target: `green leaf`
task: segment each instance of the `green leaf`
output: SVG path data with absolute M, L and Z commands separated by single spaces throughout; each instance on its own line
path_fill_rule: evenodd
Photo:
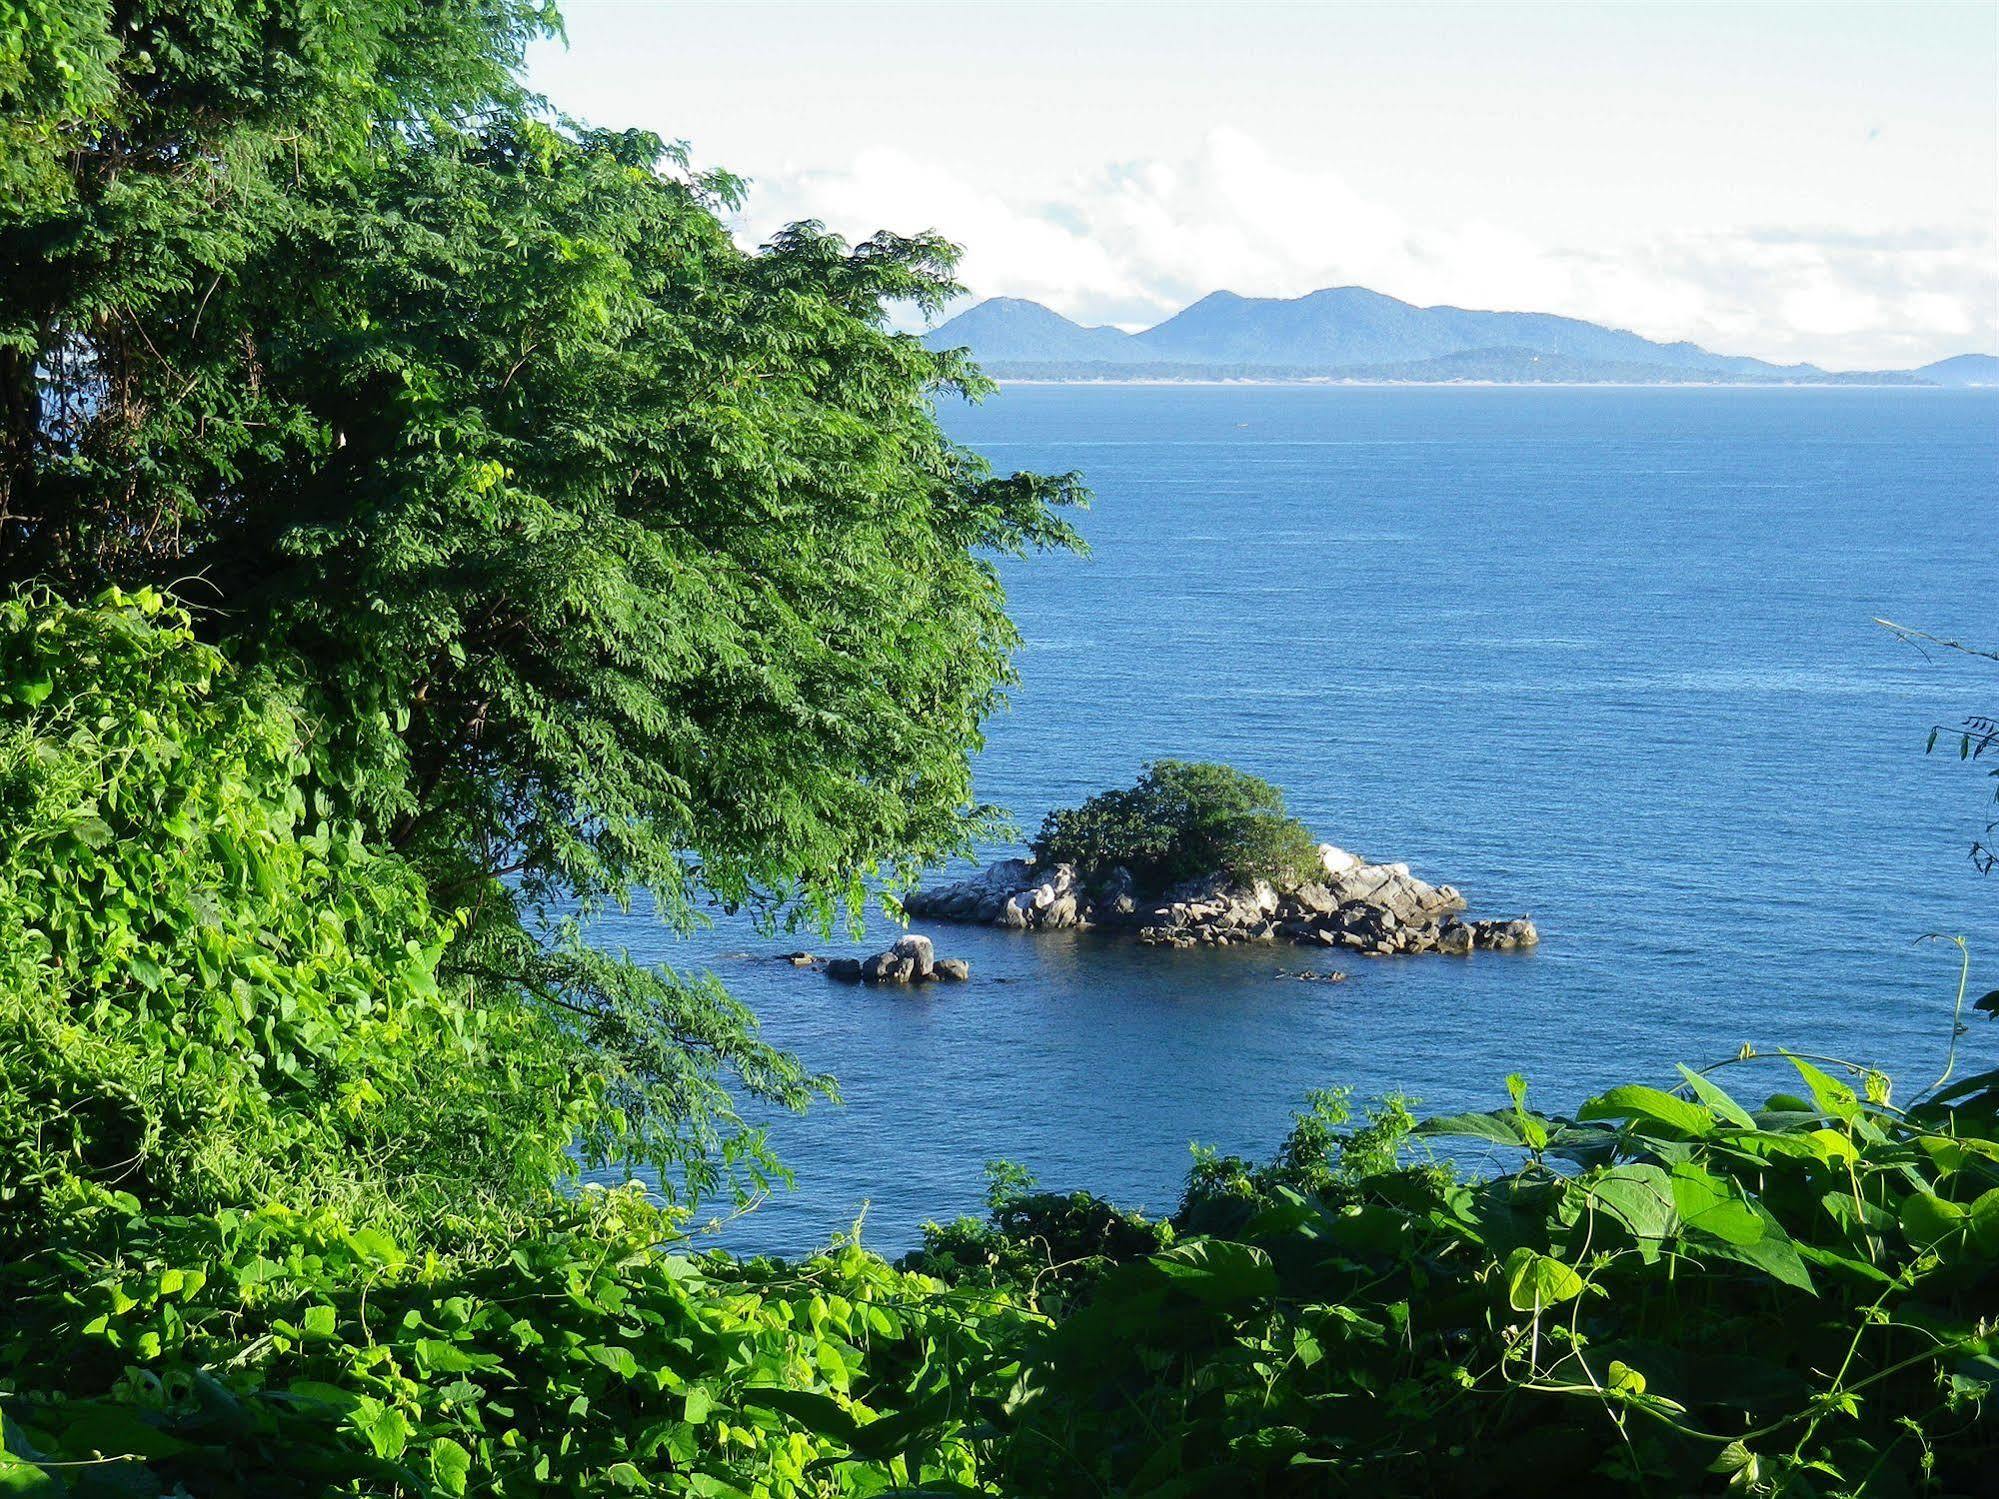
M 1616 1087 L 1584 1104 L 1576 1116 L 1582 1121 L 1625 1118 L 1666 1126 L 1681 1137 L 1702 1138 L 1712 1133 L 1715 1126 L 1714 1116 L 1705 1108 L 1685 1101 L 1661 1090 L 1643 1085 L 1629 1084 Z
M 411 1433 L 407 1419 L 399 1409 L 383 1406 L 379 1401 L 368 1399 L 348 1414 L 348 1421 L 366 1437 L 377 1456 L 386 1459 L 400 1458 L 405 1450 Z
M 362 1397 L 343 1387 L 324 1381 L 308 1379 L 292 1380 L 286 1387 L 286 1393 L 297 1398 L 331 1406 L 344 1411 L 353 1409 L 360 1405 Z
M 1150 1258 L 1149 1263 L 1178 1289 L 1210 1302 L 1231 1302 L 1273 1296 L 1279 1285 L 1268 1253 L 1258 1247 L 1220 1240 L 1198 1239 L 1185 1242 Z
M 1509 1304 L 1517 1311 L 1533 1312 L 1567 1302 L 1582 1294 L 1586 1284 L 1583 1278 L 1572 1266 L 1545 1254 L 1523 1246 L 1512 1251 L 1504 1266 Z
M 501 1361 L 496 1354 L 469 1350 L 448 1340 L 432 1338 L 421 1338 L 416 1341 L 414 1351 L 420 1363 L 429 1370 L 442 1373 L 460 1373 L 498 1367 Z
M 1971 1205 L 1969 1212 L 1971 1231 L 1974 1241 L 1986 1255 L 1999 1256 L 1999 1186 L 1981 1194 Z
M 769 1409 L 788 1416 L 816 1435 L 828 1438 L 850 1448 L 856 1444 L 859 1426 L 853 1413 L 834 1396 L 816 1391 L 788 1388 L 752 1386 L 742 1390 L 740 1398 L 744 1404 Z
M 624 1379 L 630 1380 L 638 1376 L 640 1366 L 630 1350 L 620 1345 L 590 1345 L 584 1350 L 587 1356 L 601 1366 Z
M 71 820 L 67 827 L 72 836 L 92 850 L 103 850 L 113 842 L 115 837 L 113 829 L 103 818 L 93 815 L 84 815 Z
M 1707 1251 L 1757 1267 L 1782 1282 L 1808 1292 L 1815 1292 L 1810 1277 L 1791 1237 L 1760 1203 L 1748 1198 L 1733 1182 L 1717 1177 L 1692 1161 L 1675 1163 L 1671 1175 L 1674 1206 L 1686 1229 L 1718 1241 Z
M 1643 1395 L 1649 1382 L 1643 1372 L 1632 1367 L 1621 1360 L 1613 1359 L 1608 1366 L 1607 1381 L 1609 1389 L 1634 1395 Z
M 1582 1180 L 1578 1185 L 1600 1210 L 1608 1214 L 1639 1242 L 1640 1249 L 1648 1259 L 1655 1257 L 1659 1247 L 1671 1234 L 1677 1221 L 1673 1187 L 1666 1171 L 1655 1165 L 1638 1163 L 1617 1166 Z
M 1760 1463 L 1755 1454 L 1740 1440 L 1729 1442 L 1709 1466 L 1708 1472 L 1729 1477 L 1731 1487 L 1741 1486 L 1750 1487 L 1755 1485 L 1760 1474 Z
M 1900 1223 L 1911 1242 L 1920 1247 L 1928 1247 L 1946 1238 L 1956 1236 L 1965 1226 L 1969 1215 L 1965 1207 L 1927 1192 L 1913 1193 L 1902 1201 L 1898 1215 Z
M 347 1239 L 348 1246 L 358 1255 L 367 1260 L 386 1264 L 390 1266 L 399 1266 L 405 1262 L 406 1257 L 390 1235 L 378 1229 L 364 1228 L 353 1232 Z
M 1758 1127 L 1752 1116 L 1731 1096 L 1708 1078 L 1680 1063 L 1677 1068 L 1698 1100 L 1720 1118 L 1743 1129 L 1753 1130 Z
M 1526 1144 L 1515 1125 L 1513 1116 L 1506 1112 L 1478 1112 L 1436 1117 L 1421 1121 L 1412 1132 L 1420 1136 L 1449 1136 L 1481 1138 L 1503 1146 L 1521 1148 Z
M 1515 1125 L 1522 1139 L 1529 1148 L 1537 1151 L 1545 1149 L 1549 1138 L 1546 1124 L 1526 1109 L 1527 1084 L 1524 1078 L 1518 1073 L 1507 1076 L 1506 1083 L 1513 1107 Z
M 439 1487 L 448 1495 L 465 1495 L 472 1464 L 468 1450 L 451 1437 L 437 1437 L 430 1444 L 430 1458 L 432 1474 Z
M 108 1456 L 133 1456 L 151 1459 L 168 1458 L 195 1451 L 189 1443 L 161 1429 L 157 1418 L 126 1405 L 107 1403 L 79 1403 L 69 1408 L 62 1439 L 71 1450 L 99 1452 Z
M 1810 1063 L 1786 1051 L 1784 1054 L 1804 1080 L 1820 1110 L 1827 1116 L 1849 1122 L 1859 1119 L 1862 1111 L 1856 1093 L 1850 1086 L 1834 1079 Z
M 1731 1181 L 1716 1176 L 1698 1164 L 1679 1161 L 1670 1172 L 1674 1208 L 1683 1222 L 1689 1227 L 1734 1245 L 1745 1246 L 1759 1242 L 1766 1236 L 1765 1224 Z

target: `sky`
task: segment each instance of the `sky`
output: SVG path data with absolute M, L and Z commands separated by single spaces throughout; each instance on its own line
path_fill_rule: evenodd
M 846 235 L 937 230 L 962 246 L 967 294 L 1027 296 L 1080 321 L 1143 328 L 1215 289 L 1274 297 L 1354 283 L 1417 303 L 1563 313 L 1729 352 L 1844 369 L 1902 367 L 1970 350 L 1999 352 L 1999 0 L 1822 3 L 1298 4 L 956 3 L 567 2 L 567 43 L 536 46 L 528 78 L 559 109 L 593 125 L 647 127 L 752 182 L 735 230 L 751 246 L 785 223 L 811 217 Z

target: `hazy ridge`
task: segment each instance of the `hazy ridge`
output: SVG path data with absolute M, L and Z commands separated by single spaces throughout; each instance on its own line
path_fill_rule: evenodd
M 1001 378 L 1055 380 L 1340 380 L 1431 383 L 1602 383 L 1629 384 L 1743 383 L 1999 385 L 1999 356 L 1969 353 L 1910 370 L 1831 372 L 1810 364 L 1785 364 L 1714 352 L 1688 342 L 1662 343 L 1628 331 L 1552 314 L 1420 307 L 1359 287 L 1343 287 L 1291 299 L 1247 297 L 1215 291 L 1155 326 L 1135 333 L 1108 326 L 1086 327 L 1030 300 L 1001 297 L 985 300 L 924 335 L 930 348 L 968 347 L 989 373 Z

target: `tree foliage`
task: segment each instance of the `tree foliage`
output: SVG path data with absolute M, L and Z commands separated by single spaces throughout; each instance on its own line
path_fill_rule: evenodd
M 632 1161 L 708 1179 L 711 1156 L 758 1163 L 761 1136 L 740 1126 L 717 1076 L 727 1067 L 776 1094 L 809 1086 L 790 1059 L 755 1040 L 754 1023 L 667 979 L 606 964 L 625 1004 L 581 1015 L 512 987 L 453 976 L 440 960 L 469 915 L 435 908 L 408 860 L 373 850 L 307 781 L 305 720 L 268 678 L 235 670 L 194 637 L 185 614 L 145 591 L 74 609 L 42 593 L 0 603 L 0 820 L 10 831 L 0 862 L 0 1153 L 10 1205 L 0 1243 L 69 1232 L 116 1193 L 150 1213 L 181 1214 L 279 1201 L 294 1211 L 330 1208 L 420 1243 L 491 1232 L 540 1210 L 580 1161 Z M 643 1015 L 657 1055 L 645 1079 L 626 1074 L 631 1045 L 602 1045 L 601 1028 L 624 1014 Z M 703 1037 L 678 1013 L 731 1019 Z M 700 1135 L 676 1133 L 688 1118 L 703 1121 Z
M 315 190 L 364 178 L 393 143 L 423 136 L 440 122 L 469 122 L 525 102 L 513 75 L 528 41 L 555 24 L 539 0 L 258 0 L 9 0 L 0 50 L 0 304 L 0 553 L 12 570 L 130 572 L 133 554 L 165 561 L 197 510 L 223 501 L 239 460 L 287 434 L 287 404 L 262 382 L 276 328 L 269 311 L 298 288 L 286 243 L 314 217 Z M 204 495 L 190 465 L 210 475 Z
M 34 9 L 0 80 L 57 178 L 0 208 L 0 583 L 41 582 L 76 600 L 107 586 L 169 589 L 196 602 L 201 636 L 277 681 L 305 716 L 305 795 L 414 870 L 436 909 L 454 912 L 439 975 L 528 996 L 610 1056 L 635 1157 L 678 1159 L 702 1188 L 729 1176 L 730 1086 L 794 1107 L 825 1088 L 755 1043 L 747 1016 L 715 983 L 650 974 L 583 944 L 580 923 L 602 904 L 646 901 L 683 928 L 716 904 L 782 922 L 857 920 L 864 893 L 967 846 L 991 821 L 972 795 L 967 759 L 1008 680 L 1014 642 L 994 557 L 1075 540 L 1052 507 L 1081 497 L 1073 479 L 996 475 L 940 433 L 932 401 L 985 388 L 965 364 L 888 330 L 889 307 L 948 296 L 953 250 L 931 235 L 847 244 L 807 223 L 745 252 L 720 221 L 738 187 L 652 136 L 550 123 L 512 78 L 524 44 L 556 23 L 535 0 L 365 0 L 339 5 L 214 3 Z
M 1037 861 L 1072 863 L 1091 880 L 1101 879 L 1118 866 L 1127 870 L 1143 890 L 1159 891 L 1181 881 L 1225 873 L 1245 882 L 1264 878 L 1285 886 L 1296 884 L 1320 870 L 1316 843 L 1305 826 L 1287 813 L 1282 792 L 1268 782 L 1226 765 L 1161 759 L 1147 765 L 1135 786 L 1095 794 L 1077 807 L 1050 812 L 1032 845 Z

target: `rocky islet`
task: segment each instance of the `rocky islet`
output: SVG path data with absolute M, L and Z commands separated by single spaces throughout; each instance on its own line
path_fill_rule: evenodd
M 913 916 L 1026 930 L 1111 930 L 1132 933 L 1143 943 L 1181 948 L 1281 941 L 1377 956 L 1434 952 L 1463 955 L 1479 950 L 1518 950 L 1538 945 L 1538 931 L 1529 917 L 1468 921 L 1466 900 L 1452 885 L 1432 885 L 1413 875 L 1407 863 L 1371 863 L 1331 844 L 1321 844 L 1321 877 L 1280 888 L 1267 880 L 1240 881 L 1223 872 L 1187 881 L 1154 896 L 1138 889 L 1129 873 L 1120 867 L 1092 883 L 1071 864 L 1038 865 L 1032 858 L 1000 859 L 966 880 L 905 896 L 904 909 Z

